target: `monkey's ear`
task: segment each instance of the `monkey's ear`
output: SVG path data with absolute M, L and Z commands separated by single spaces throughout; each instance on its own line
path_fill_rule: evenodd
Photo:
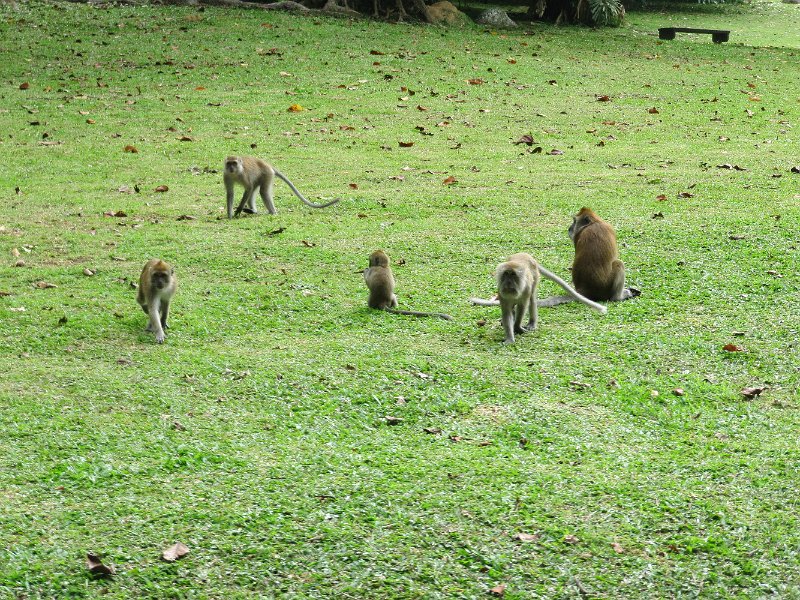
M 581 229 L 591 224 L 592 222 L 591 218 L 587 215 L 583 215 L 576 223 L 576 226 Z

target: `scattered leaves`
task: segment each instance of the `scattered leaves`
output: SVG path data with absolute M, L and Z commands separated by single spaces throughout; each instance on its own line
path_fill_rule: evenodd
M 351 184 L 348 184 L 350 189 L 357 190 L 358 190 L 358 185 L 354 183 L 349 183 Z
M 169 189 L 167 185 L 160 185 L 154 189 L 155 192 L 162 193 L 167 192 Z
M 531 135 L 527 134 L 520 136 L 520 139 L 513 143 L 516 145 L 523 144 L 530 146 L 534 145 L 536 143 Z
M 489 590 L 490 594 L 494 595 L 495 596 L 500 597 L 504 596 L 505 591 L 507 586 L 504 584 L 499 584 Z
M 677 198 L 683 199 L 690 198 L 694 197 L 694 195 L 689 192 L 681 192 L 677 194 Z
M 399 143 L 399 147 L 404 148 L 406 148 L 414 146 L 414 142 L 403 142 L 401 141 L 397 143 Z
M 610 102 L 611 98 L 607 95 L 596 95 L 596 100 L 600 102 Z
M 442 433 L 442 429 L 433 427 L 428 427 L 430 428 L 424 428 L 423 431 L 428 434 L 437 435 Z
M 297 104 L 293 104 L 288 107 L 287 111 L 290 112 L 296 113 L 305 110 L 301 105 Z
M 725 345 L 724 345 L 722 349 L 727 352 L 743 352 L 744 350 L 742 347 L 735 344 L 730 343 Z
M 624 550 L 622 546 L 617 542 L 613 542 L 611 545 L 612 548 L 616 553 L 620 554 L 624 553 Z
M 29 89 L 30 85 L 28 82 L 24 82 L 19 85 L 19 89 L 21 90 L 25 90 Z
M 118 211 L 107 211 L 103 213 L 103 216 L 110 217 L 120 218 L 129 216 L 124 211 L 120 210 Z
M 485 83 L 486 82 L 482 79 L 478 78 L 473 78 L 475 79 L 471 79 L 467 80 L 470 85 L 481 85 Z
M 139 151 L 135 146 L 131 145 L 126 145 L 124 148 L 124 152 L 129 153 L 138 153 Z
M 43 281 L 39 281 L 34 284 L 36 289 L 45 289 L 56 288 L 59 287 L 55 284 L 49 282 Z
M 550 155 L 562 155 L 565 153 L 561 150 L 553 148 L 550 152 L 547 153 Z
M 191 221 L 196 220 L 196 217 L 189 215 L 184 214 L 176 218 L 177 221 Z
M 685 395 L 685 390 L 682 388 L 676 388 L 672 390 L 673 395 L 678 396 L 680 397 Z
M 578 537 L 572 534 L 569 534 L 564 536 L 563 541 L 568 544 L 574 545 L 579 543 L 580 541 Z
M 442 183 L 445 185 L 450 185 L 458 182 L 457 181 L 456 178 L 452 176 L 448 176 Z
M 659 114 L 659 110 L 655 107 L 651 107 L 653 108 L 648 109 L 648 113 L 651 114 Z
M 514 535 L 513 538 L 519 541 L 528 543 L 529 542 L 534 542 L 540 539 L 540 534 L 535 534 L 523 533 L 521 532 Z
M 398 425 L 404 422 L 404 419 L 400 417 L 390 416 L 386 415 L 384 419 L 387 425 Z

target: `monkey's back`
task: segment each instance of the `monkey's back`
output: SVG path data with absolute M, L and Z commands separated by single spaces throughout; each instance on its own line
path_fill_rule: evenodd
M 604 221 L 598 220 L 583 228 L 577 232 L 574 242 L 575 248 L 575 257 L 572 270 L 572 278 L 575 289 L 581 294 L 592 300 L 604 300 L 609 298 L 613 289 L 613 274 L 614 264 L 618 259 L 618 251 L 615 232 L 612 226 Z

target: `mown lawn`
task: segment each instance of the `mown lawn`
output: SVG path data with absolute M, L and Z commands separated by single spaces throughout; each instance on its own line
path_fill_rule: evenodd
M 0 433 L 0 598 L 481 598 L 547 598 L 800 597 L 798 283 L 800 128 L 800 7 L 771 2 L 629 13 L 625 26 L 612 31 L 530 24 L 516 31 L 454 30 L 258 11 L 88 6 L 37 1 L 0 6 Z M 573 254 L 566 226 L 584 204 L 616 225 L 629 282 L 644 293 L 601 316 L 574 303 L 540 311 L 540 329 L 503 348 L 498 309 L 471 307 L 467 297 L 492 294 L 492 268 L 512 252 L 528 251 L 566 279 Z M 325 210 L 306 209 L 280 181 L 276 187 L 277 214 L 226 220 L 220 167 L 227 154 L 254 154 L 273 161 L 313 201 L 343 198 Z M 165 345 L 155 344 L 132 288 L 145 261 L 156 256 L 174 264 L 180 281 Z M 361 272 L 376 247 L 392 256 L 401 308 L 450 312 L 455 321 L 409 318 L 368 310 Z M 669 24 L 731 29 L 731 43 L 714 45 L 706 35 L 658 41 L 656 29 Z M 94 579 L 85 567 L 87 551 L 117 569 L 114 577 Z M 174 564 L 161 561 L 161 551 L 180 540 L 191 553 Z M 763 394 L 749 401 L 739 390 L 764 386 Z

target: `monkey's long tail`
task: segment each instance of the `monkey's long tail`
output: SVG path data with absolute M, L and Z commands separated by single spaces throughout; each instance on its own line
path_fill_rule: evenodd
M 499 306 L 500 304 L 499 300 L 488 300 L 477 298 L 470 298 L 470 302 L 474 305 L 483 306 Z
M 318 208 L 324 208 L 339 202 L 339 199 L 335 199 L 326 203 L 322 204 L 316 204 L 309 201 L 305 198 L 288 178 L 276 169 L 273 168 L 275 175 L 287 184 L 299 199 L 307 205 L 311 207 Z
M 384 310 L 391 313 L 410 316 L 423 317 L 437 317 L 441 318 L 445 320 L 453 320 L 452 316 L 444 313 L 432 313 L 413 311 L 402 310 L 386 307 Z
M 572 288 L 562 279 L 540 265 L 538 267 L 541 274 L 561 286 L 573 298 L 581 302 L 603 314 L 607 313 L 607 308 L 603 305 L 597 303 L 583 296 Z M 537 303 L 538 306 L 545 306 L 541 304 Z

